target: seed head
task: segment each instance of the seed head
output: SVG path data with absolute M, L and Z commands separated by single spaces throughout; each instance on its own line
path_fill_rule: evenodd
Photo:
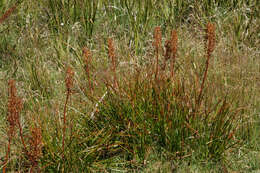
M 90 50 L 86 47 L 84 47 L 83 50 L 84 57 L 85 59 L 84 60 L 87 65 L 87 61 L 88 63 L 91 57 L 91 53 Z
M 113 40 L 114 39 L 110 38 L 108 40 L 108 50 L 109 58 L 110 58 L 112 62 L 113 68 L 115 68 L 115 52 Z
M 85 70 L 88 75 L 89 73 L 89 66 L 91 59 L 91 54 L 90 50 L 86 47 L 84 47 L 83 50 L 84 60 L 85 66 Z
M 215 47 L 215 27 L 213 23 L 208 23 L 207 26 L 207 31 L 206 29 L 207 35 L 206 34 L 207 41 L 207 54 L 208 58 L 210 57 Z
M 43 145 L 42 136 L 41 128 L 36 126 L 30 128 L 31 136 L 29 137 L 29 141 L 28 141 L 30 146 L 30 150 L 28 151 L 27 155 L 32 165 L 32 169 L 36 166 L 37 166 L 39 158 L 42 156 L 42 149 Z
M 21 111 L 23 106 L 22 99 L 18 97 L 17 96 L 17 90 L 15 86 L 15 81 L 13 80 L 9 80 L 8 85 L 9 85 L 9 89 L 8 94 L 9 94 L 8 105 L 8 113 L 7 120 L 10 126 L 9 129 L 9 135 L 12 136 L 14 135 L 15 127 L 18 126 L 19 120 L 19 115 Z
M 159 52 L 160 48 L 161 50 L 162 35 L 160 26 L 156 26 L 158 27 L 155 27 L 154 32 L 154 41 L 153 45 L 154 45 L 156 51 Z
M 170 59 L 171 58 L 175 59 L 177 51 L 177 45 L 178 39 L 177 32 L 178 31 L 174 30 L 171 33 L 171 39 L 166 41 L 165 44 L 165 55 L 164 55 L 166 60 Z
M 176 57 L 177 49 L 177 44 L 178 40 L 177 31 L 175 30 L 174 29 L 171 33 L 171 44 L 172 58 L 175 58 Z
M 65 79 L 67 91 L 70 92 L 71 92 L 71 90 L 73 86 L 73 80 L 74 72 L 73 72 L 71 67 L 68 67 L 66 73 L 66 79 Z
M 116 74 L 116 64 L 115 53 L 114 46 L 112 38 L 109 38 L 108 41 L 108 52 L 109 58 L 110 58 L 112 62 L 112 66 L 111 67 L 114 74 L 114 87 L 117 88 L 118 88 L 118 84 Z

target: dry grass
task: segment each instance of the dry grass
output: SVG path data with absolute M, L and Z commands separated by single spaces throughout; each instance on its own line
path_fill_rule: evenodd
M 210 59 L 216 44 L 215 41 L 216 36 L 215 35 L 215 28 L 214 24 L 208 22 L 206 32 L 207 47 L 206 48 L 207 52 L 206 60 L 206 64 L 204 73 L 202 81 L 199 92 L 197 103 L 198 108 L 195 109 L 200 109 L 202 96 L 203 91 L 205 83 L 207 76 L 209 65 Z
M 67 91 L 66 94 L 66 98 L 64 106 L 63 119 L 63 129 L 62 146 L 62 156 L 64 159 L 65 145 L 66 130 L 67 126 L 67 119 L 66 115 L 67 111 L 67 107 L 69 99 L 72 93 L 72 90 L 74 82 L 73 76 L 74 78 L 74 73 L 71 67 L 68 67 L 66 72 L 66 76 L 65 81 Z

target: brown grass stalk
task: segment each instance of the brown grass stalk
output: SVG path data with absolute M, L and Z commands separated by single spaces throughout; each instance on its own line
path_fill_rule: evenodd
M 162 44 L 161 46 L 162 40 L 162 35 L 160 26 L 156 26 L 158 27 L 155 27 L 154 32 L 154 40 L 153 45 L 155 49 L 156 62 L 155 67 L 155 78 L 157 79 L 159 71 L 159 55 L 161 48 L 162 50 Z
M 172 53 L 171 62 L 171 77 L 173 77 L 174 73 L 174 66 L 175 64 L 177 51 L 178 39 L 177 31 L 175 30 L 173 30 L 171 34 L 171 49 Z
M 14 5 L 6 11 L 0 18 L 0 24 L 4 22 L 15 10 L 17 6 L 18 5 Z
M 30 128 L 31 136 L 29 138 L 30 151 L 28 153 L 28 157 L 31 163 L 32 168 L 31 166 L 30 172 L 33 172 L 34 170 L 38 165 L 38 161 L 42 154 L 42 148 L 43 144 L 42 139 L 42 135 L 41 128 L 36 126 Z
M 90 71 L 91 61 L 92 57 L 91 52 L 88 48 L 84 47 L 83 50 L 84 60 L 85 66 L 85 70 L 88 80 L 89 88 L 91 92 L 92 94 L 93 92 L 93 87 L 90 77 Z
M 162 69 L 165 70 L 167 61 L 170 59 L 171 59 L 171 53 L 172 55 L 171 48 L 171 41 L 170 40 L 166 40 L 165 45 L 164 44 L 165 49 L 164 58 L 165 56 L 164 60 L 164 64 Z
M 9 157 L 10 151 L 11 142 L 16 130 L 17 126 L 19 127 L 19 130 L 23 146 L 24 146 L 25 151 L 27 151 L 26 148 L 23 138 L 22 134 L 22 130 L 19 119 L 20 117 L 20 113 L 22 109 L 23 106 L 22 99 L 17 96 L 17 91 L 14 80 L 9 80 L 8 84 L 9 86 L 8 92 L 9 96 L 8 103 L 8 109 L 7 120 L 9 125 L 8 136 L 8 145 L 5 160 L 3 169 L 3 173 L 7 172 L 6 171 L 6 168 Z
M 206 65 L 204 73 L 203 78 L 199 92 L 197 103 L 198 108 L 196 109 L 199 109 L 201 104 L 202 96 L 203 91 L 205 83 L 207 76 L 209 65 L 210 58 L 215 47 L 215 27 L 213 23 L 209 23 L 207 24 L 206 33 L 206 51 Z
M 176 56 L 178 43 L 178 37 L 177 32 L 176 30 L 172 30 L 171 34 L 171 38 L 165 42 L 165 48 L 164 59 L 164 63 L 162 69 L 165 70 L 166 66 L 168 60 L 170 60 L 170 75 L 172 79 L 174 75 L 174 65 L 176 60 Z
M 117 76 L 116 75 L 116 61 L 114 45 L 113 40 L 114 39 L 110 38 L 108 40 L 108 55 L 111 60 L 112 64 L 111 69 L 113 73 L 114 77 L 114 87 L 117 88 L 118 88 Z
M 8 144 L 6 153 L 5 160 L 3 165 L 4 165 L 3 169 L 3 173 L 7 172 L 6 171 L 6 169 L 9 157 L 11 146 L 11 142 L 12 138 L 10 137 L 8 137 Z
M 66 72 L 66 76 L 65 81 L 67 91 L 66 94 L 66 98 L 64 106 L 63 123 L 63 130 L 62 147 L 62 156 L 64 159 L 64 152 L 65 140 L 66 124 L 66 113 L 68 101 L 70 96 L 72 92 L 73 83 L 74 81 L 73 82 L 74 73 L 71 67 L 68 67 Z

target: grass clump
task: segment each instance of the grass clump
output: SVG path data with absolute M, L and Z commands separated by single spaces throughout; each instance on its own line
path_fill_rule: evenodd
M 146 159 L 148 150 L 153 146 L 159 151 L 166 151 L 170 154 L 166 157 L 173 159 L 181 159 L 185 157 L 194 157 L 197 159 L 214 159 L 219 160 L 223 159 L 225 152 L 230 148 L 237 147 L 241 144 L 240 137 L 235 137 L 237 131 L 242 130 L 244 126 L 240 123 L 245 117 L 241 116 L 239 108 L 232 110 L 231 106 L 227 98 L 212 98 L 206 101 L 213 104 L 207 105 L 204 99 L 209 94 L 208 90 L 203 91 L 209 65 L 209 60 L 214 48 L 214 35 L 210 35 L 208 40 L 207 57 L 205 70 L 201 85 L 199 86 L 190 85 L 188 79 L 185 79 L 176 72 L 173 79 L 171 73 L 171 69 L 160 72 L 160 76 L 158 76 L 158 51 L 156 51 L 156 60 L 155 59 L 156 68 L 151 68 L 150 66 L 138 68 L 132 73 L 128 73 L 121 80 L 121 85 L 116 89 L 108 85 L 107 91 L 108 93 L 97 115 L 97 121 L 112 126 L 116 133 L 123 134 L 119 137 L 126 144 L 132 159 L 136 157 L 143 163 Z M 209 27 L 213 26 L 209 23 Z M 214 86 L 214 83 L 209 84 Z

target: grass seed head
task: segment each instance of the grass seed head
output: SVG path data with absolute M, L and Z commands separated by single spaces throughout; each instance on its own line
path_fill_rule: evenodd
M 170 40 L 167 40 L 165 43 L 165 55 L 164 53 L 165 60 L 166 60 L 170 59 L 171 55 L 171 44 Z
M 174 29 L 171 33 L 171 46 L 172 58 L 175 58 L 176 56 L 177 51 L 178 39 L 177 31 L 175 30 Z
M 8 105 L 8 113 L 7 120 L 10 126 L 9 127 L 9 135 L 12 136 L 14 135 L 15 127 L 18 126 L 19 119 L 19 115 L 21 111 L 23 106 L 22 99 L 18 97 L 17 96 L 17 90 L 15 86 L 15 81 L 13 80 L 9 80 L 8 85 L 9 85 L 9 89 L 8 94 L 9 94 Z
M 66 79 L 65 79 L 67 91 L 70 92 L 71 92 L 72 86 L 73 88 L 73 84 L 74 80 L 73 82 L 74 73 L 71 67 L 68 67 L 66 73 Z
M 114 87 L 116 87 L 117 89 L 118 85 L 116 74 L 116 64 L 115 53 L 114 44 L 112 38 L 109 38 L 108 41 L 108 52 L 109 58 L 110 58 L 112 62 L 112 66 L 111 67 L 114 74 L 113 73 L 114 77 Z
M 215 27 L 213 23 L 209 23 L 208 22 L 206 31 L 207 33 L 206 37 L 207 39 L 207 54 L 208 58 L 209 58 L 214 50 L 215 46 L 215 38 L 216 40 L 215 33 Z
M 109 58 L 110 58 L 112 62 L 113 68 L 115 68 L 115 52 L 113 40 L 114 39 L 110 38 L 108 40 L 108 52 Z
M 175 30 L 174 29 L 171 33 L 171 39 L 166 41 L 165 44 L 165 52 L 164 57 L 165 55 L 165 60 L 166 60 L 173 58 L 173 60 L 176 56 L 177 50 L 177 44 L 178 40 L 177 31 Z
M 92 84 L 90 76 L 90 71 L 91 61 L 92 57 L 91 52 L 87 47 L 84 47 L 83 50 L 84 59 L 85 67 L 85 71 L 87 75 L 88 79 L 89 87 L 92 92 L 93 89 Z
M 43 144 L 42 139 L 42 135 L 41 128 L 37 127 L 32 127 L 30 128 L 31 136 L 29 137 L 29 141 L 30 149 L 28 155 L 29 159 L 31 162 L 34 167 L 36 165 L 39 158 L 41 157 L 42 153 L 42 148 Z
M 89 75 L 89 67 L 91 60 L 91 51 L 86 47 L 84 47 L 83 50 L 84 60 L 85 66 L 85 70 L 88 75 Z
M 155 27 L 154 32 L 154 41 L 153 45 L 154 45 L 156 51 L 159 52 L 159 50 L 161 50 L 162 35 L 160 26 L 156 26 L 158 27 Z
M 83 48 L 84 61 L 86 65 L 89 64 L 89 63 L 91 59 L 91 51 L 86 47 Z

